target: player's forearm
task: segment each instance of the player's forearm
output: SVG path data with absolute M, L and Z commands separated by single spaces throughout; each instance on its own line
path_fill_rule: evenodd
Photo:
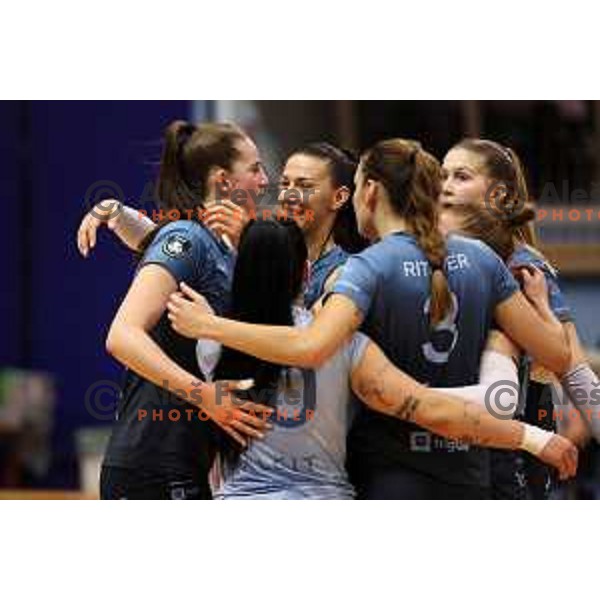
M 592 437 L 591 431 L 584 417 L 574 408 L 572 408 L 572 413 L 569 411 L 568 417 L 562 420 L 556 420 L 557 432 L 568 439 L 579 448 L 582 449 L 588 444 Z
M 600 441 L 600 381 L 589 365 L 585 361 L 569 371 L 561 380 L 561 384 L 568 395 L 572 403 L 577 408 L 589 427 L 592 434 L 596 441 Z
M 199 408 L 201 403 L 200 395 L 205 384 L 167 357 L 161 349 L 143 329 L 120 324 L 116 324 L 111 327 L 106 344 L 107 351 L 121 363 L 145 379 L 177 395 Z
M 552 434 L 535 427 L 510 420 L 498 419 L 479 406 L 435 391 L 421 384 L 405 373 L 395 367 L 375 344 L 368 343 L 362 358 L 351 374 L 352 388 L 362 401 L 372 409 L 394 417 L 412 422 L 444 437 L 456 438 L 477 445 L 505 449 L 523 449 L 536 455 L 541 453 Z
M 450 395 L 459 400 L 465 402 L 471 402 L 480 406 L 485 406 L 485 397 L 489 387 L 489 386 L 479 383 L 474 385 L 450 388 L 432 388 L 432 390 L 442 394 Z
M 396 415 L 399 411 L 410 421 L 443 437 L 457 439 L 464 443 L 506 450 L 524 450 L 535 456 L 540 457 L 553 434 L 531 425 L 512 420 L 498 419 L 479 406 L 471 402 L 464 403 L 454 398 L 441 395 L 427 388 L 418 389 L 415 395 L 410 395 L 401 402 L 401 407 L 396 409 Z
M 393 367 L 391 364 L 382 364 L 381 369 L 361 378 L 361 383 L 355 390 L 361 399 L 372 409 L 396 418 L 412 422 L 437 434 L 445 437 L 458 438 L 467 443 L 505 449 L 518 449 L 524 436 L 523 426 L 515 421 L 499 420 L 492 416 L 484 409 L 474 403 L 437 392 L 422 385 Z
M 219 342 L 223 345 L 273 363 L 308 368 L 319 367 L 333 352 L 318 340 L 313 327 L 303 329 L 294 327 L 259 325 L 246 323 L 215 317 L 211 318 L 207 331 L 203 331 L 203 336 Z
M 536 298 L 532 299 L 530 298 L 529 300 L 547 329 L 546 330 L 545 335 L 552 336 L 562 344 L 568 345 L 568 336 L 562 323 L 561 323 L 553 312 L 547 299 L 548 298 Z
M 480 446 L 509 450 L 524 450 L 535 456 L 541 458 L 550 441 L 556 437 L 553 433 L 532 425 L 512 420 L 499 419 L 473 403 L 466 403 L 459 406 L 454 399 L 452 403 L 448 403 L 448 398 L 431 398 L 430 403 L 424 402 L 423 407 L 417 406 L 415 410 L 415 422 L 445 437 L 457 438 L 464 442 Z M 427 393 L 436 394 L 432 390 Z M 548 457 L 542 460 L 548 461 Z
M 421 396 L 419 404 L 415 408 L 414 420 L 417 424 L 445 437 L 457 438 L 463 441 L 474 445 L 513 450 L 520 448 L 524 434 L 524 427 L 520 422 L 511 420 L 501 420 L 490 414 L 482 407 L 470 401 L 465 402 L 448 396 L 439 395 L 432 390 L 425 390 Z
M 138 250 L 141 243 L 148 233 L 154 229 L 156 225 L 151 219 L 143 215 L 140 211 L 128 206 L 123 206 L 122 210 L 116 219 L 113 230 L 121 242 L 133 250 Z
M 545 322 L 519 291 L 508 300 L 497 306 L 494 316 L 503 331 L 521 348 L 531 355 L 538 362 L 557 375 L 562 375 L 568 369 L 571 359 L 571 353 L 562 327 L 558 328 Z
M 525 347 L 536 361 L 558 375 L 560 375 L 568 369 L 571 361 L 571 353 L 563 327 L 553 314 L 549 320 L 542 319 L 541 314 L 538 326 L 537 338 L 533 347 L 530 343 L 529 348 Z

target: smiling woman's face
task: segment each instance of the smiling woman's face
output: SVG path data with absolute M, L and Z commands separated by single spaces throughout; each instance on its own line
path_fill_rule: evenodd
M 304 232 L 312 231 L 324 226 L 331 227 L 330 221 L 334 218 L 335 213 L 333 208 L 334 196 L 336 189 L 332 181 L 329 163 L 324 159 L 300 153 L 291 155 L 285 165 L 280 180 L 279 187 L 280 191 L 278 201 L 282 206 L 294 213 L 296 222 Z M 290 203 L 290 190 L 296 190 L 299 199 Z M 307 211 L 311 211 L 309 219 Z

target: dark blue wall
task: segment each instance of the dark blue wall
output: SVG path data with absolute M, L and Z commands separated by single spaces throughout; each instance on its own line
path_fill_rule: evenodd
M 77 485 L 73 431 L 80 426 L 105 425 L 87 413 L 83 400 L 86 391 L 93 382 L 104 379 L 119 381 L 120 369 L 105 353 L 104 342 L 107 329 L 130 280 L 133 263 L 129 252 L 121 247 L 105 231 L 95 252 L 86 261 L 79 256 L 75 243 L 76 228 L 85 210 L 83 199 L 89 186 L 98 180 L 111 180 L 119 184 L 128 198 L 138 198 L 148 181 L 153 181 L 160 150 L 160 135 L 166 124 L 175 118 L 189 118 L 191 104 L 183 101 L 135 101 L 39 102 L 0 102 L 0 189 L 2 208 L 0 251 L 5 266 L 0 307 L 0 364 L 39 369 L 52 373 L 56 379 L 58 393 L 54 437 L 55 457 L 47 486 L 73 486 Z
M 23 256 L 23 242 L 17 234 L 21 227 L 22 206 L 18 201 L 22 160 L 24 149 L 19 142 L 21 108 L 18 102 L 0 102 L 0 200 L 2 209 L 0 229 L 3 233 L 0 237 L 0 257 L 2 255 L 3 271 L 0 300 L 0 364 L 6 364 L 14 361 L 22 351 L 20 337 L 23 316 L 19 300 L 21 295 L 21 263 Z

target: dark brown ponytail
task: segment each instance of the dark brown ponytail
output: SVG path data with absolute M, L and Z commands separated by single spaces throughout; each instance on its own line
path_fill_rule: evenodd
M 205 200 L 209 193 L 207 180 L 212 168 L 219 167 L 229 171 L 240 154 L 236 143 L 248 137 L 242 130 L 232 123 L 205 123 L 194 125 L 184 121 L 174 121 L 165 130 L 164 143 L 161 157 L 157 190 L 157 199 L 159 207 L 164 213 L 164 220 L 142 242 L 140 249 L 142 254 L 154 238 L 159 228 L 174 220 L 173 215 L 182 220 L 197 218 L 197 209 L 203 209 Z
M 208 194 L 207 181 L 210 171 L 216 166 L 230 171 L 234 161 L 240 156 L 235 143 L 247 137 L 245 133 L 235 125 L 230 123 L 206 123 L 195 125 L 182 121 L 175 121 L 168 126 L 165 132 L 165 138 L 159 173 L 158 190 L 159 200 L 162 208 L 184 210 L 202 208 Z
M 158 200 L 160 207 L 167 210 L 172 209 L 192 208 L 195 203 L 202 206 L 203 194 L 196 197 L 196 193 L 204 191 L 201 189 L 197 190 L 192 187 L 191 182 L 187 182 L 184 174 L 183 151 L 196 129 L 194 125 L 184 121 L 174 121 L 165 130 L 163 149 L 161 159 L 157 188 Z
M 387 191 L 393 210 L 404 219 L 426 257 L 431 268 L 431 285 L 430 318 L 432 325 L 440 323 L 452 308 L 452 297 L 444 270 L 446 253 L 446 245 L 445 240 L 438 227 L 437 201 L 441 190 L 441 169 L 437 160 L 430 154 L 424 151 L 417 142 L 400 139 L 392 139 L 378 143 L 363 154 L 361 164 L 365 176 L 380 182 Z

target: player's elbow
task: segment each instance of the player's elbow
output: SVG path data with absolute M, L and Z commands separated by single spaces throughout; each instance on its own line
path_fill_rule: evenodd
M 118 338 L 115 333 L 113 327 L 111 327 L 106 338 L 105 343 L 105 348 L 107 353 L 112 356 L 116 357 L 118 350 Z
M 567 372 L 570 367 L 571 361 L 571 352 L 569 346 L 566 344 L 555 344 L 553 347 L 553 352 L 547 359 L 546 367 L 559 376 L 560 376 Z
M 322 366 L 325 361 L 321 352 L 317 350 L 310 348 L 306 348 L 301 351 L 298 356 L 298 366 L 302 368 L 312 369 L 316 369 Z
M 113 323 L 111 326 L 105 341 L 105 348 L 107 353 L 118 360 L 122 357 L 124 350 L 126 337 L 123 331 L 123 327 L 117 323 Z
M 304 339 L 300 345 L 300 350 L 299 354 L 302 367 L 316 369 L 322 367 L 329 357 L 329 353 L 326 348 L 323 347 L 319 344 L 313 341 Z

